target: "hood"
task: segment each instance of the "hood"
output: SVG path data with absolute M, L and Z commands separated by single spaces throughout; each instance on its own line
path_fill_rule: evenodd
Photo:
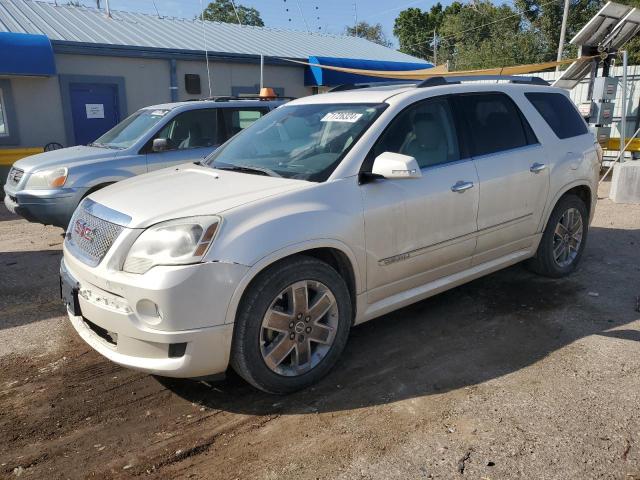
M 76 146 L 28 156 L 15 162 L 14 166 L 23 170 L 28 173 L 32 171 L 60 167 L 70 167 L 78 163 L 84 163 L 93 160 L 101 160 L 107 158 L 114 158 L 119 154 L 119 150 L 104 148 L 84 146 Z
M 229 209 L 294 189 L 304 188 L 314 184 L 301 180 L 295 180 L 219 170 L 193 164 L 184 164 L 131 178 L 117 183 L 91 194 L 90 198 L 100 204 L 128 216 L 132 219 L 127 226 L 131 228 L 144 228 L 159 222 L 189 216 L 220 214 Z

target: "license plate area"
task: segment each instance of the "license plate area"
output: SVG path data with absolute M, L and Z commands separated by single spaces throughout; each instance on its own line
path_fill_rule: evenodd
M 63 303 L 67 308 L 69 312 L 76 316 L 81 316 L 81 311 L 78 299 L 79 285 L 64 269 L 61 269 L 60 274 L 60 295 Z

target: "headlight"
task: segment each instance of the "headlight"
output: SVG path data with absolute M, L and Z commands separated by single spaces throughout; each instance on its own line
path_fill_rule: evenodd
M 69 170 L 65 167 L 49 170 L 45 170 L 33 173 L 29 176 L 25 189 L 41 189 L 60 188 L 65 184 Z
M 136 239 L 129 251 L 123 266 L 124 271 L 132 273 L 144 273 L 154 266 L 159 265 L 179 265 L 197 263 L 203 258 L 214 238 L 221 221 L 220 217 L 213 216 L 205 217 L 192 217 L 168 221 L 149 227 Z

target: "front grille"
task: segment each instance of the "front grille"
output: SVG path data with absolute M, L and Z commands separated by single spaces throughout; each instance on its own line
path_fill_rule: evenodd
M 111 332 L 95 324 L 87 319 L 83 317 L 83 321 L 88 328 L 97 336 L 109 344 L 113 346 L 117 346 L 117 342 L 118 336 L 116 332 Z
M 12 167 L 9 172 L 8 177 L 7 177 L 9 185 L 10 185 L 14 186 L 18 184 L 22 178 L 24 174 L 24 171 L 20 169 L 13 167 Z
M 70 222 L 65 236 L 68 249 L 78 258 L 90 266 L 95 266 L 99 264 L 123 230 L 122 226 L 109 222 L 93 215 L 85 209 L 86 199 L 76 210 Z

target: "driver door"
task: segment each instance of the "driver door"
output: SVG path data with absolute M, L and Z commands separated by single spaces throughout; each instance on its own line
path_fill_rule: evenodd
M 413 156 L 420 166 L 422 177 L 414 179 L 382 179 L 363 184 L 361 190 L 364 205 L 365 235 L 367 254 L 367 277 L 368 303 L 373 303 L 466 269 L 470 267 L 476 244 L 477 218 L 479 197 L 478 178 L 473 160 L 460 152 L 458 134 L 449 97 L 436 97 L 417 102 L 400 113 L 387 128 L 374 147 L 363 167 L 363 171 L 370 171 L 375 157 L 386 151 Z

